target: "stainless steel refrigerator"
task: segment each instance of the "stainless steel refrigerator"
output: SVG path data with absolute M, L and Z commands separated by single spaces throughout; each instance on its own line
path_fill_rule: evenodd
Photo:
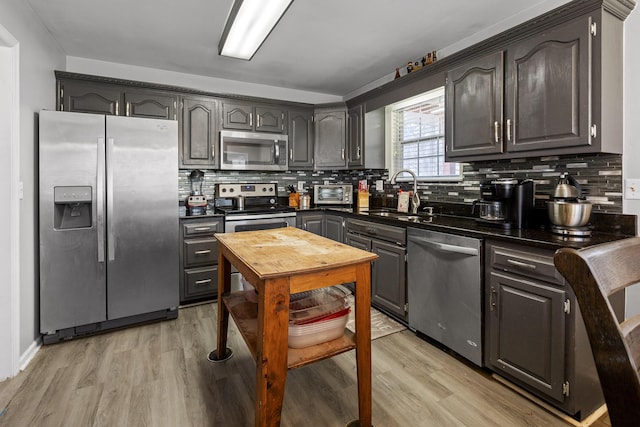
M 178 185 L 178 137 L 176 121 L 124 117 L 53 111 L 41 111 L 39 115 L 39 224 L 40 258 L 40 328 L 45 344 L 138 322 L 176 317 L 179 300 Z

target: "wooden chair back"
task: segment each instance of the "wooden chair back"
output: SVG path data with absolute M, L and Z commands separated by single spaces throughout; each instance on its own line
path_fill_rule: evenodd
M 613 427 L 640 426 L 640 378 L 638 370 L 640 363 L 640 314 L 620 322 L 613 311 L 610 301 L 611 296 L 640 281 L 640 237 L 634 237 L 579 250 L 564 248 L 557 251 L 554 258 L 555 266 L 566 279 L 575 293 L 583 317 L 603 392 Z

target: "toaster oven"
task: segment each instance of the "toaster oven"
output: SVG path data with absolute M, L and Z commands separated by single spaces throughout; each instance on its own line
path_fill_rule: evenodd
M 314 205 L 352 205 L 352 200 L 353 186 L 349 184 L 325 184 L 321 185 L 314 185 Z

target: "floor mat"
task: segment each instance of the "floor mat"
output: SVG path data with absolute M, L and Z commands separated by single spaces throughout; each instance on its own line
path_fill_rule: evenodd
M 371 339 L 373 340 L 406 329 L 405 326 L 379 311 L 371 306 Z M 349 297 L 351 307 L 352 307 L 346 327 L 353 332 L 355 332 L 355 321 L 354 298 L 351 294 Z

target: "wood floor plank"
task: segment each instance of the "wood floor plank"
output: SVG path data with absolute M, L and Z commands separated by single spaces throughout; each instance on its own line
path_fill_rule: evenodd
M 217 305 L 209 303 L 181 309 L 178 319 L 138 326 L 43 347 L 28 367 L 15 378 L 0 383 L 0 403 L 8 402 L 7 410 L 0 417 L 0 427 L 65 426 L 96 426 L 208 427 L 213 426 L 238 427 L 252 426 L 254 421 L 255 363 L 234 323 L 230 322 L 228 345 L 234 349 L 234 356 L 225 363 L 210 363 L 205 356 L 215 348 Z M 568 424 L 493 379 L 488 372 L 456 358 L 410 331 L 406 330 L 372 341 L 372 414 L 374 424 L 379 427 L 464 426 L 482 427 L 507 426 L 564 426 Z M 342 427 L 358 415 L 355 352 L 349 352 L 288 372 L 281 427 Z M 607 416 L 595 422 L 594 427 L 609 427 Z

